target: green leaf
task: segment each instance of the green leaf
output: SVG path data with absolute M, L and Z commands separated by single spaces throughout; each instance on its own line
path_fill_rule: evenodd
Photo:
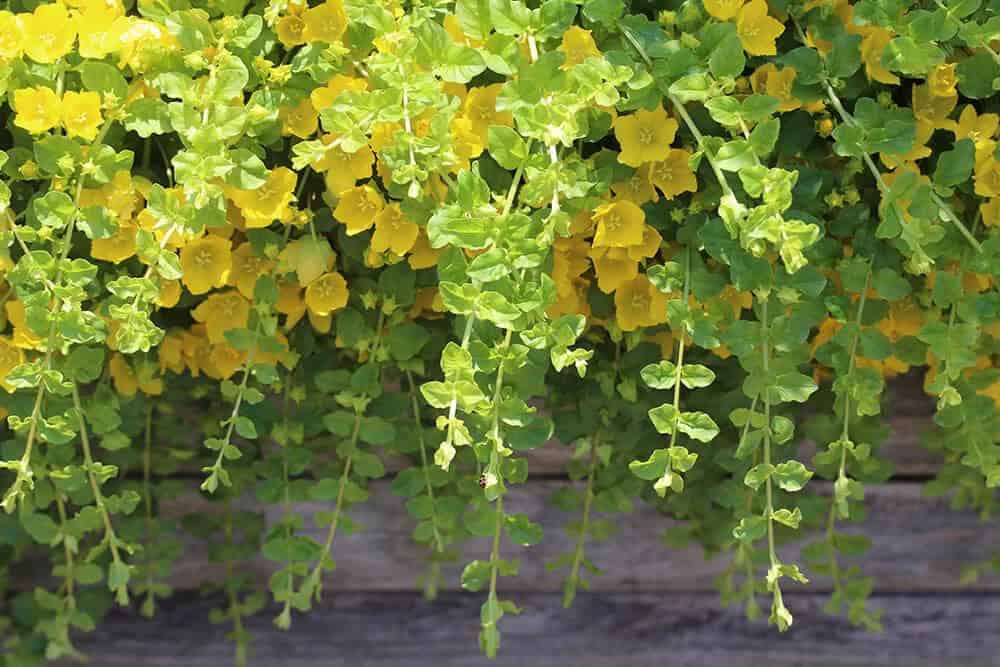
M 719 428 L 712 418 L 707 414 L 703 412 L 682 412 L 679 417 L 677 424 L 678 429 L 682 432 L 695 439 L 702 442 L 709 442 L 718 434 Z
M 861 62 L 861 35 L 845 32 L 841 32 L 833 41 L 833 48 L 824 60 L 830 77 L 844 79 L 851 77 L 859 69 Z
M 478 592 L 489 582 L 491 574 L 491 568 L 488 561 L 474 560 L 466 565 L 461 574 L 461 585 L 463 589 L 473 592 Z
M 949 187 L 955 186 L 965 182 L 969 179 L 975 166 L 975 145 L 972 140 L 965 138 L 955 142 L 953 149 L 940 153 L 933 176 L 934 182 L 938 185 Z
M 681 370 L 681 379 L 683 386 L 690 389 L 706 387 L 712 384 L 716 377 L 715 373 L 708 367 L 700 364 L 684 364 Z
M 672 404 L 666 403 L 648 410 L 649 417 L 657 431 L 662 434 L 673 434 L 680 414 Z
M 43 226 L 58 230 L 65 228 L 69 223 L 76 210 L 72 199 L 66 193 L 52 190 L 32 201 L 32 211 L 35 219 Z
M 128 96 L 128 85 L 118 68 L 106 63 L 87 60 L 80 65 L 79 70 L 83 85 L 86 90 L 101 93 L 111 93 L 122 103 Z
M 817 390 L 817 386 L 811 377 L 797 372 L 787 372 L 776 375 L 773 379 L 773 385 L 768 388 L 772 403 L 785 402 L 805 402 Z
M 733 26 L 717 44 L 713 50 L 709 59 L 709 66 L 713 76 L 735 78 L 741 75 L 745 67 L 746 62 L 742 44 L 736 33 L 734 24 L 727 23 L 726 26 Z
M 911 283 L 895 271 L 886 267 L 875 272 L 872 277 L 872 286 L 879 296 L 888 301 L 896 301 L 901 299 L 910 294 L 912 290 Z
M 493 125 L 488 128 L 488 150 L 496 162 L 506 169 L 513 170 L 525 163 L 528 158 L 527 146 L 523 138 L 511 127 Z
M 643 381 L 646 385 L 652 389 L 669 389 L 673 387 L 677 378 L 677 372 L 676 367 L 670 360 L 662 360 L 656 363 L 647 365 L 642 369 L 640 374 Z
M 776 465 L 774 472 L 774 477 L 779 486 L 785 491 L 794 492 L 801 490 L 813 474 L 800 462 L 792 460 Z
M 882 65 L 889 69 L 911 77 L 923 77 L 939 64 L 943 63 L 945 59 L 945 54 L 939 47 L 929 42 L 918 42 L 910 36 L 901 36 L 893 39 L 886 47 L 881 59 Z
M 525 514 L 512 514 L 504 517 L 504 528 L 509 538 L 514 542 L 522 546 L 530 546 L 539 543 L 543 536 L 543 530 L 540 525 L 529 520 Z
M 797 508 L 791 511 L 783 508 L 784 509 L 778 509 L 772 512 L 771 517 L 777 522 L 794 529 L 798 529 L 802 519 L 801 509 Z
M 472 40 L 484 41 L 490 36 L 492 29 L 489 0 L 457 0 L 455 7 L 455 14 L 463 33 Z
M 635 460 L 629 463 L 629 470 L 635 475 L 643 480 L 652 481 L 663 476 L 665 472 L 669 469 L 671 462 L 670 456 L 667 449 L 657 449 L 652 452 L 646 461 Z
M 755 491 L 771 477 L 775 470 L 774 466 L 770 464 L 760 463 L 749 470 L 744 477 L 744 484 Z

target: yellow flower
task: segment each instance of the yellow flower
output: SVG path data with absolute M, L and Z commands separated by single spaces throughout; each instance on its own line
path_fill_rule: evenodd
M 286 315 L 285 329 L 291 329 L 305 315 L 306 307 L 302 297 L 302 290 L 298 283 L 292 282 L 279 282 L 279 298 L 274 308 L 280 313 Z
M 181 250 L 180 261 L 183 272 L 182 279 L 184 284 L 192 294 L 202 294 L 214 288 L 225 285 L 231 270 L 231 242 L 227 239 L 212 235 L 207 235 L 184 246 Z
M 752 55 L 777 55 L 775 40 L 784 32 L 784 25 L 768 15 L 768 7 L 765 0 L 752 0 L 739 10 L 736 23 L 737 27 L 737 34 L 746 52 Z
M 39 349 L 41 342 L 41 337 L 28 326 L 25 307 L 23 302 L 15 299 L 11 299 L 6 304 L 5 308 L 8 321 L 13 325 L 13 332 L 12 341 L 15 346 L 21 349 Z
M 992 198 L 980 205 L 980 209 L 983 221 L 987 226 L 996 227 L 1000 227 L 1000 198 Z
M 283 123 L 282 130 L 284 134 L 290 134 L 303 139 L 309 138 L 318 128 L 319 115 L 309 98 L 305 98 L 300 103 L 293 107 L 283 107 L 279 112 L 279 117 Z
M 1000 121 L 1000 116 L 993 113 L 986 113 L 978 116 L 975 109 L 970 103 L 963 108 L 954 131 L 956 141 L 965 138 L 972 140 L 975 146 L 977 163 L 981 162 L 994 152 L 996 144 L 992 137 L 996 134 Z
M 754 71 L 750 78 L 751 86 L 754 92 L 776 98 L 779 103 L 778 110 L 782 112 L 798 109 L 802 106 L 802 102 L 792 95 L 792 88 L 796 75 L 796 70 L 791 67 L 786 67 L 780 70 L 772 63 L 767 63 Z
M 996 197 L 1000 196 L 1000 162 L 991 156 L 977 164 L 974 175 L 975 186 L 974 190 L 976 194 L 986 197 Z
M 918 120 L 924 120 L 935 127 L 953 131 L 956 126 L 955 122 L 949 119 L 949 115 L 956 108 L 958 97 L 957 93 L 947 96 L 935 96 L 931 93 L 929 84 L 913 85 L 911 105 L 915 116 Z
M 668 154 L 678 128 L 678 122 L 667 115 L 662 106 L 658 105 L 653 111 L 639 110 L 632 114 L 616 118 L 613 123 L 615 134 L 621 146 L 621 151 L 618 157 L 618 161 L 630 166 L 637 167 L 646 162 L 653 162 L 664 159 Z
M 485 144 L 474 130 L 474 125 L 468 118 L 457 116 L 452 119 L 450 126 L 453 148 L 458 159 L 458 163 L 451 171 L 457 172 L 469 168 L 469 161 L 479 156 L 485 148 Z
M 502 88 L 502 84 L 494 84 L 484 87 L 475 87 L 470 89 L 463 105 L 463 116 L 473 124 L 471 130 L 479 136 L 481 143 L 486 144 L 488 136 L 488 126 L 493 125 L 504 125 L 509 126 L 513 124 L 513 118 L 511 112 L 499 112 L 496 108 L 497 99 Z
M 192 315 L 195 320 L 206 325 L 206 332 L 209 342 L 216 344 L 226 341 L 224 334 L 227 330 L 246 327 L 250 309 L 250 301 L 235 290 L 228 290 L 223 292 L 215 293 L 209 296 L 192 311 Z
M 936 97 L 945 97 L 955 95 L 958 81 L 955 62 L 950 64 L 942 64 L 935 67 L 928 76 L 927 80 L 931 93 Z
M 278 272 L 282 274 L 294 273 L 299 284 L 305 286 L 333 268 L 336 261 L 336 253 L 331 249 L 328 241 L 321 237 L 304 236 L 287 244 L 278 257 Z
M 273 262 L 256 254 L 251 244 L 247 242 L 237 247 L 233 252 L 231 257 L 232 267 L 228 280 L 228 284 L 236 287 L 240 294 L 248 298 L 252 298 L 257 280 L 260 276 L 268 274 L 273 267 Z
M 354 187 L 357 181 L 371 176 L 374 159 L 374 155 L 369 147 L 364 146 L 354 153 L 347 153 L 338 145 L 328 149 L 323 158 L 313 164 L 313 168 L 321 172 L 325 172 L 325 181 L 327 189 L 334 195 L 339 195 L 346 190 Z M 329 144 L 335 140 L 335 135 L 328 134 L 322 137 L 323 142 Z
M 728 21 L 736 16 L 743 5 L 744 0 L 703 0 L 705 10 L 714 18 L 721 21 Z
M 131 397 L 136 394 L 139 388 L 139 383 L 135 374 L 125 358 L 120 353 L 115 353 L 110 359 L 108 367 L 116 392 L 125 397 Z
M 157 349 L 157 353 L 160 371 L 162 373 L 169 370 L 176 374 L 182 374 L 185 368 L 183 344 L 184 346 L 184 334 L 178 330 L 171 330 L 166 332 L 160 344 Z
M 334 212 L 336 218 L 347 225 L 347 234 L 352 236 L 368 229 L 373 225 L 375 217 L 385 206 L 384 200 L 376 189 L 366 185 L 351 188 L 343 192 Z
M 628 180 L 610 184 L 611 189 L 616 198 L 627 199 L 640 206 L 651 201 L 658 201 L 659 197 L 652 185 L 649 178 L 651 164 L 647 163 L 637 168 Z
M 348 299 L 347 282 L 339 272 L 330 272 L 313 281 L 306 289 L 305 300 L 306 307 L 312 312 L 321 316 L 327 315 L 333 311 L 338 310 L 346 306 Z
M 417 270 L 428 268 L 436 266 L 441 250 L 432 248 L 426 233 L 423 229 L 420 229 L 417 237 L 412 247 L 408 259 L 408 263 L 412 269 Z
M 5 10 L 0 10 L 0 59 L 14 59 L 20 56 L 24 45 L 24 28 L 22 18 L 17 15 Z
M 324 86 L 316 88 L 311 92 L 310 97 L 313 107 L 319 111 L 330 107 L 341 93 L 347 91 L 362 91 L 367 90 L 368 86 L 367 80 L 360 78 L 337 74 L 328 80 Z
M 662 242 L 662 238 L 659 232 L 654 228 L 646 224 L 643 230 L 642 241 L 638 244 L 627 247 L 628 254 L 630 258 L 637 261 L 643 259 L 652 257 L 658 252 Z
M 645 214 L 641 208 L 629 200 L 619 200 L 598 207 L 593 216 L 597 226 L 593 242 L 594 247 L 606 246 L 623 248 L 641 243 L 645 222 Z
M 72 137 L 80 137 L 88 141 L 94 141 L 103 122 L 101 111 L 101 102 L 100 95 L 93 91 L 79 92 L 69 91 L 64 94 L 62 102 L 62 120 L 68 135 Z
M 247 228 L 261 228 L 266 227 L 276 220 L 287 222 L 291 215 L 290 205 L 297 179 L 296 173 L 285 167 L 278 167 L 270 172 L 264 185 L 254 190 L 245 190 L 231 189 L 228 194 L 241 210 Z
M 219 380 L 224 380 L 233 376 L 244 364 L 246 357 L 245 353 L 237 350 L 225 343 L 221 343 L 204 348 L 208 350 L 207 356 L 200 356 L 206 376 Z
M 182 292 L 180 280 L 168 280 L 160 279 L 160 290 L 156 302 L 157 306 L 168 309 L 174 307 L 178 302 Z
M 276 27 L 277 36 L 282 45 L 289 48 L 305 43 L 304 33 L 305 29 L 305 22 L 300 12 L 296 12 L 284 16 L 278 20 Z
M 419 227 L 404 215 L 398 204 L 393 203 L 383 208 L 374 218 L 375 230 L 371 240 L 371 249 L 376 252 L 382 253 L 389 249 L 395 255 L 402 256 L 412 248 L 419 234 Z
M 124 15 L 124 8 L 118 0 L 85 0 L 81 5 L 81 12 L 76 18 L 76 25 L 79 36 L 79 45 L 78 52 L 83 58 L 102 59 L 115 49 L 115 44 L 107 37 L 114 26 L 115 21 Z
M 654 286 L 645 275 L 639 275 L 621 285 L 615 293 L 616 320 L 623 331 L 633 331 L 642 326 L 653 326 L 665 322 L 667 318 L 667 297 Z
M 303 39 L 308 42 L 319 42 L 334 43 L 340 40 L 347 28 L 347 17 L 341 0 L 328 0 L 322 4 L 306 10 L 303 14 L 304 28 L 302 34 Z
M 118 264 L 136 254 L 136 236 L 137 228 L 130 224 L 122 224 L 112 236 L 102 239 L 95 239 L 91 241 L 91 254 L 93 258 Z
M 916 336 L 924 326 L 924 312 L 916 302 L 907 299 L 890 303 L 888 314 L 875 326 L 893 342 L 898 342 L 901 338 L 909 336 Z
M 630 258 L 626 248 L 618 248 L 592 247 L 591 256 L 598 279 L 598 288 L 605 293 L 612 293 L 623 284 L 634 278 L 638 275 L 638 262 Z
M 65 6 L 58 2 L 38 5 L 32 14 L 22 15 L 24 34 L 24 51 L 32 59 L 40 63 L 53 63 L 71 51 L 76 37 L 76 28 Z
M 60 119 L 60 102 L 58 97 L 52 89 L 45 87 L 34 87 L 36 88 L 14 90 L 13 107 L 17 113 L 14 121 L 16 125 L 33 134 L 41 134 L 59 125 Z
M 877 27 L 870 27 L 863 37 L 860 46 L 860 51 L 866 74 L 869 80 L 891 85 L 897 85 L 901 82 L 899 78 L 881 64 L 881 58 L 887 46 L 894 36 L 888 29 Z
M 601 52 L 597 47 L 590 31 L 574 25 L 567 29 L 557 50 L 565 54 L 567 60 L 563 67 L 577 65 L 592 57 L 601 57 Z
M 664 160 L 653 163 L 650 167 L 649 176 L 650 182 L 658 188 L 667 199 L 671 199 L 684 192 L 697 192 L 697 179 L 689 164 L 691 153 L 685 149 L 671 149 Z
M 13 369 L 23 363 L 24 359 L 23 351 L 8 337 L 0 337 L 0 386 L 9 393 L 13 393 L 15 388 L 5 382 L 7 377 Z

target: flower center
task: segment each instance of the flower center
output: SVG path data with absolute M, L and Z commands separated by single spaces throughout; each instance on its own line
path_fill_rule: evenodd
M 605 225 L 608 231 L 613 233 L 618 231 L 622 226 L 622 221 L 619 215 L 615 213 L 610 213 L 605 218 Z
M 214 255 L 212 251 L 206 247 L 198 251 L 195 256 L 195 262 L 200 268 L 205 269 L 210 268 L 214 260 Z
M 639 143 L 643 145 L 648 145 L 652 144 L 655 138 L 655 133 L 653 129 L 647 127 L 643 127 L 639 129 L 638 136 Z

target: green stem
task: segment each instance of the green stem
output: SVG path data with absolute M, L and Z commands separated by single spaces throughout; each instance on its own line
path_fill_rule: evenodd
M 235 582 L 235 574 L 232 561 L 229 555 L 233 550 L 234 543 L 234 532 L 232 522 L 231 502 L 227 498 L 226 503 L 224 530 L 225 541 L 228 548 L 226 552 L 225 566 L 226 574 L 226 589 L 229 605 L 229 610 L 233 628 L 233 638 L 235 647 L 234 662 L 236 667 L 247 667 L 247 639 L 243 623 L 242 610 Z
M 80 431 L 82 451 L 89 482 L 97 507 L 102 518 L 105 530 L 105 540 L 108 544 L 113 564 L 122 563 L 118 546 L 118 541 L 104 497 L 94 471 L 96 465 L 93 458 L 83 410 L 77 385 L 73 381 L 72 388 L 72 399 Z M 114 590 L 118 603 L 123 606 L 128 604 L 128 594 L 127 583 L 123 583 Z
M 579 574 L 585 552 L 585 546 L 589 530 L 590 517 L 594 495 L 594 479 L 596 474 L 597 448 L 600 441 L 600 428 L 592 440 L 589 456 L 589 460 L 580 530 L 575 546 L 573 560 L 564 593 L 563 602 L 564 608 L 569 608 L 574 600 L 579 578 Z
M 53 483 L 53 490 L 60 522 L 60 532 L 62 536 L 65 563 L 64 582 L 67 609 L 72 610 L 76 609 L 75 588 L 75 567 L 74 550 L 67 539 L 68 533 L 68 518 L 62 493 Z
M 145 553 L 146 587 L 146 599 L 141 612 L 148 617 L 155 615 L 155 596 L 153 590 L 153 575 L 150 551 L 153 535 L 153 515 L 151 481 L 152 457 L 151 453 L 152 435 L 152 420 L 153 406 L 151 402 L 146 411 L 144 430 L 143 470 L 143 489 L 144 523 L 146 546 Z
M 436 509 L 436 502 L 429 472 L 429 465 L 423 431 L 423 426 L 419 403 L 417 388 L 411 371 L 407 370 L 405 372 L 409 385 L 412 408 L 417 431 L 417 437 L 426 492 L 431 502 L 430 509 L 435 551 L 441 553 L 444 549 L 444 542 L 439 530 Z

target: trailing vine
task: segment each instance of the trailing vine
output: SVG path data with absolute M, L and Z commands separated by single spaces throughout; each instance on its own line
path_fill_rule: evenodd
M 427 598 L 457 587 L 482 595 L 478 638 L 486 656 L 499 655 L 504 617 L 522 611 L 506 596 L 524 550 L 543 540 L 543 525 L 520 509 L 520 494 L 532 492 L 533 449 L 563 447 L 567 478 L 552 482 L 551 502 L 566 514 L 567 547 L 546 566 L 560 572 L 565 607 L 601 573 L 592 545 L 615 537 L 616 518 L 643 503 L 672 519 L 662 536 L 668 548 L 692 543 L 727 560 L 717 581 L 724 603 L 740 602 L 751 619 L 770 597 L 770 622 L 782 631 L 793 623 L 792 585 L 828 579 L 829 612 L 876 631 L 883 614 L 868 599 L 878 585 L 854 560 L 871 542 L 845 526 L 864 519 L 865 489 L 892 476 L 884 423 L 893 408 L 892 378 L 922 382 L 935 407 L 925 444 L 945 461 L 926 490 L 994 519 L 1000 482 L 1000 236 L 998 8 L 971 0 L 896 1 L 696 0 L 647 4 L 625 0 L 452 0 L 432 3 L 338 0 L 113 2 L 12 0 L 0 12 L 0 601 L 1 667 L 81 656 L 73 640 L 94 629 L 113 603 L 154 618 L 171 596 L 176 562 L 207 551 L 211 620 L 228 628 L 237 665 L 252 663 L 251 617 L 266 608 L 282 631 L 337 590 L 346 535 L 361 530 L 358 507 L 386 489 L 400 498 L 428 566 L 419 581 Z M 967 565 L 967 582 L 998 566 L 994 558 Z

